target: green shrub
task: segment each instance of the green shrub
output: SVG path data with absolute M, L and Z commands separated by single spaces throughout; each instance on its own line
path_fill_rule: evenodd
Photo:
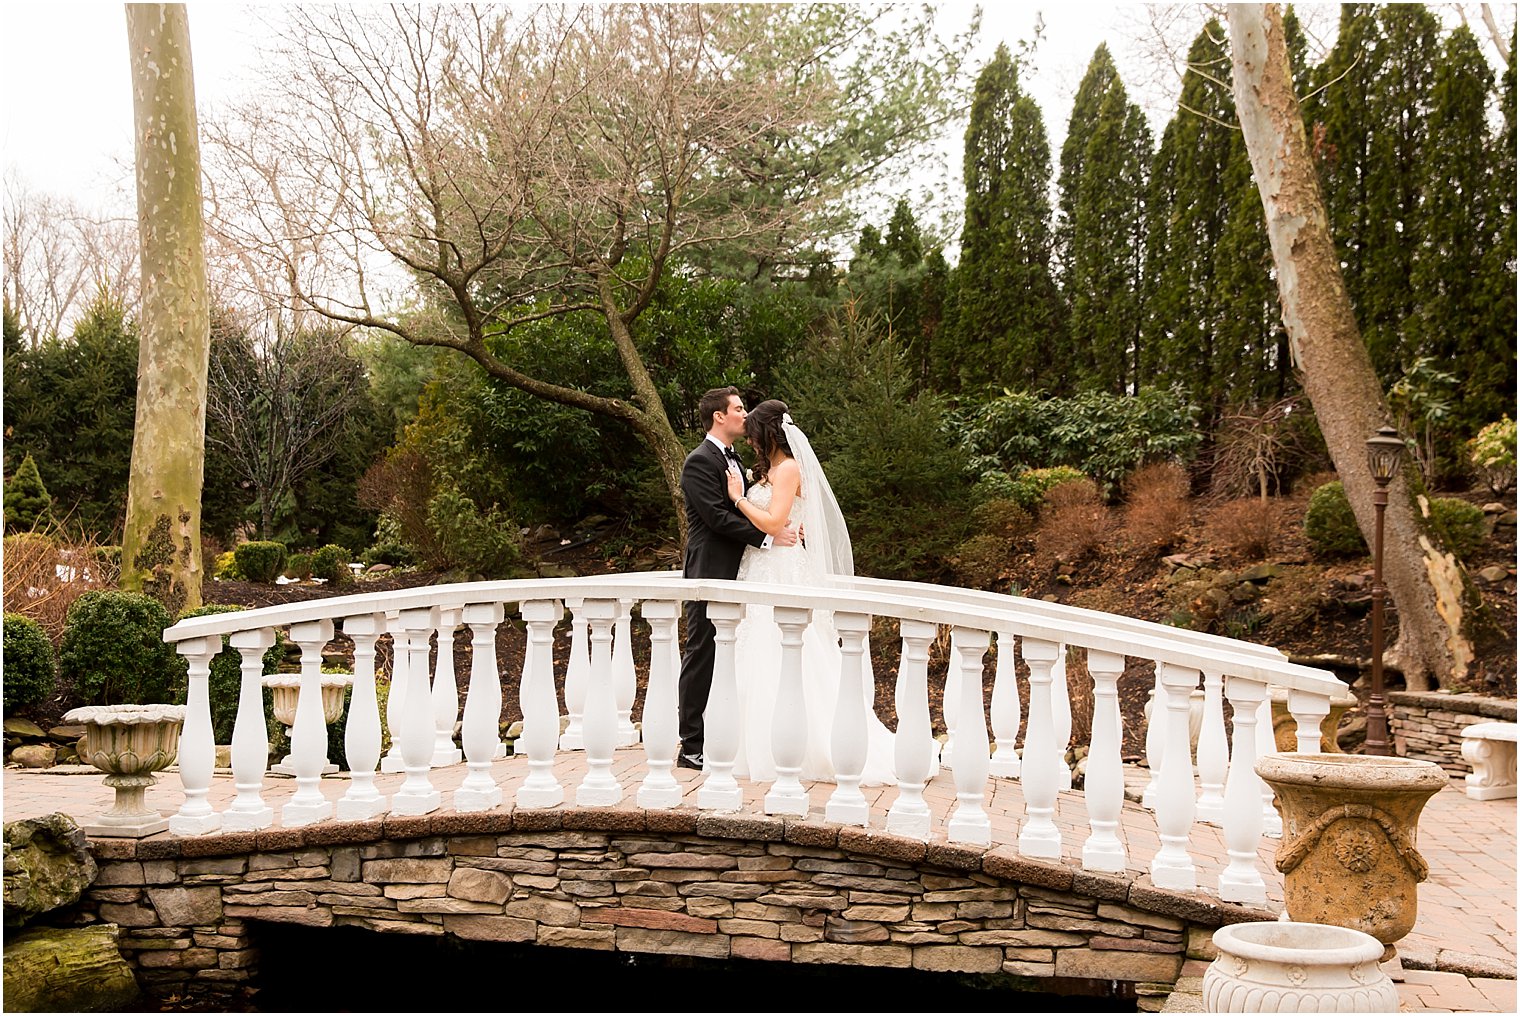
M 443 487 L 429 499 L 427 520 L 447 566 L 492 578 L 508 577 L 523 566 L 518 523 L 494 505 L 483 513 L 470 498 L 454 487 Z
M 280 575 L 286 559 L 286 549 L 283 544 L 272 541 L 252 541 L 239 545 L 234 552 L 236 565 L 245 579 L 250 582 L 271 583 Z
M 1311 496 L 1304 519 L 1304 532 L 1315 554 L 1325 557 L 1355 556 L 1367 553 L 1367 547 L 1341 482 L 1333 481 L 1317 488 Z
M 289 556 L 284 565 L 282 572 L 285 576 L 294 579 L 303 580 L 311 578 L 313 574 L 312 561 L 311 555 L 306 553 L 298 553 Z
M 13 476 L 4 486 L 3 499 L 4 526 L 7 531 L 26 531 L 45 526 L 52 521 L 51 503 L 52 499 L 42 480 L 33 456 L 27 454 Z
M 311 577 L 322 579 L 333 585 L 343 584 L 353 578 L 348 566 L 351 555 L 348 548 L 335 544 L 328 544 L 313 552 L 311 556 Z
M 402 537 L 401 525 L 393 514 L 386 512 L 379 516 L 374 536 L 374 543 L 360 555 L 360 560 L 367 566 L 382 564 L 397 566 L 414 564 L 415 556 Z
M 2 683 L 4 711 L 8 714 L 14 709 L 34 705 L 48 697 L 54 691 L 56 665 L 53 648 L 42 627 L 30 619 L 17 614 L 5 613 L 3 617 L 3 640 L 4 678 Z
M 229 744 L 233 734 L 241 690 L 241 653 L 230 647 L 228 637 L 222 637 L 223 648 L 211 661 L 208 683 L 210 708 L 215 744 Z M 274 673 L 285 653 L 285 636 L 277 630 L 275 644 L 263 654 L 263 674 Z M 179 621 L 201 616 L 243 611 L 243 606 L 211 604 L 180 614 Z M 189 668 L 181 656 L 181 668 L 175 685 L 174 702 L 185 702 Z M 273 712 L 271 693 L 266 688 L 263 692 L 267 728 L 272 734 L 277 725 Z
M 1514 485 L 1516 474 L 1516 423 L 1507 416 L 1485 426 L 1468 442 L 1467 448 L 1469 460 L 1481 479 L 1496 496 L 1501 495 Z
M 146 595 L 112 590 L 94 590 L 79 597 L 68 611 L 58 656 L 59 674 L 84 704 L 168 703 L 171 689 L 181 671 L 179 656 L 161 637 L 172 621 L 162 604 Z
M 1086 479 L 1085 475 L 1079 470 L 1068 466 L 1027 470 L 1013 479 L 1009 491 L 1010 497 L 1027 512 L 1038 512 L 1049 490 L 1063 482 Z
M 244 577 L 236 562 L 236 554 L 234 550 L 229 550 L 216 556 L 213 568 L 213 577 L 230 581 L 243 581 Z
M 1446 548 L 1460 560 L 1466 561 L 1481 547 L 1488 534 L 1485 514 L 1481 508 L 1459 498 L 1437 497 L 1430 501 L 1431 526 Z

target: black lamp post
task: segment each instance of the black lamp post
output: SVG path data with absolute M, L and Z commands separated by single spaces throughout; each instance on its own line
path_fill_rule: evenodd
M 1394 753 L 1389 741 L 1384 699 L 1383 676 L 1384 614 L 1385 589 L 1382 570 L 1383 554 L 1384 515 L 1388 500 L 1388 486 L 1400 467 L 1405 449 L 1404 443 L 1394 428 L 1385 426 L 1367 441 L 1369 467 L 1375 486 L 1373 501 L 1375 512 L 1374 568 L 1372 590 L 1372 687 L 1367 709 L 1367 732 L 1364 745 L 1364 754 L 1389 756 Z

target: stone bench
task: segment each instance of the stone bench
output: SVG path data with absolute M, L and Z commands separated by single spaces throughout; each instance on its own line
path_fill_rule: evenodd
M 1517 795 L 1516 740 L 1520 727 L 1516 723 L 1495 721 L 1469 725 L 1462 729 L 1462 755 L 1473 766 L 1473 772 L 1466 776 L 1466 792 L 1469 797 L 1480 800 L 1511 798 Z

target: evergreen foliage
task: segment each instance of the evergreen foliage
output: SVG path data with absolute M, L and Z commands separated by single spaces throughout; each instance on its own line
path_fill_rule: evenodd
M 239 545 L 234 551 L 234 557 L 238 570 L 247 581 L 258 583 L 272 583 L 282 573 L 286 560 L 287 551 L 284 544 L 274 541 L 251 541 Z
M 1435 497 L 1430 500 L 1431 527 L 1440 538 L 1444 546 L 1461 561 L 1467 561 L 1482 545 L 1488 534 L 1486 515 L 1480 507 L 1460 498 L 1448 497 Z
M 348 547 L 329 543 L 319 548 L 311 554 L 311 573 L 313 577 L 322 579 L 331 584 L 338 585 L 352 581 L 352 573 L 348 567 L 351 555 Z
M 160 602 L 144 594 L 110 590 L 93 590 L 80 596 L 69 609 L 58 655 L 58 672 L 65 685 L 73 687 L 76 698 L 84 704 L 114 704 L 166 703 L 184 664 L 172 646 L 163 641 L 162 633 L 171 623 L 171 617 Z
M 874 226 L 866 224 L 845 284 L 849 299 L 855 300 L 857 316 L 878 319 L 904 350 L 906 359 L 915 376 L 914 392 L 931 383 L 934 373 L 933 348 L 943 317 L 948 268 L 938 245 L 927 246 L 907 200 L 900 199 L 893 210 L 884 241 Z
M 4 488 L 4 527 L 6 532 L 28 531 L 46 526 L 52 521 L 51 498 L 44 484 L 33 456 L 28 453 Z
M 1304 531 L 1314 553 L 1323 557 L 1358 556 L 1367 553 L 1367 548 L 1341 481 L 1332 481 L 1317 488 L 1310 497 L 1304 520 Z
M 1516 423 L 1506 415 L 1499 420 L 1485 426 L 1467 443 L 1468 460 L 1480 478 L 1495 495 L 1501 495 L 1513 486 L 1516 478 Z
M 1099 44 L 1078 87 L 1060 155 L 1060 169 L 1057 184 L 1058 202 L 1054 252 L 1061 284 L 1070 304 L 1073 293 L 1079 293 L 1076 281 L 1071 278 L 1074 260 L 1080 248 L 1076 235 L 1077 209 L 1089 148 L 1103 118 L 1102 109 L 1111 88 L 1120 78 L 1106 43 Z M 1141 193 L 1134 190 L 1132 197 Z
M 3 652 L 5 671 L 2 683 L 4 712 L 9 715 L 13 710 L 37 704 L 54 692 L 56 665 L 53 648 L 43 628 L 30 618 L 8 612 L 3 615 Z

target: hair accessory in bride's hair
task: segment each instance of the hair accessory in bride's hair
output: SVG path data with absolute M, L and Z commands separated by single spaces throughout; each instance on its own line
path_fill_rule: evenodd
M 788 426 L 793 426 L 794 422 L 788 411 L 788 413 L 782 413 L 782 424 Z

